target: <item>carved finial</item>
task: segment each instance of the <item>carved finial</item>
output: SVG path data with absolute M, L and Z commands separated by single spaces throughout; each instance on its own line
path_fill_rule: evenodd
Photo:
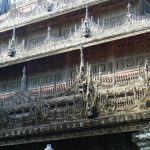
M 16 51 L 16 40 L 15 29 L 16 31 L 15 25 L 14 25 L 12 38 L 10 42 L 9 40 L 8 54 L 8 56 L 13 57 L 15 55 Z
M 90 20 L 88 12 L 88 7 L 86 4 L 86 11 L 85 18 L 83 24 L 83 36 L 86 38 L 90 37 Z
M 27 83 L 26 78 L 26 69 L 24 65 L 23 69 L 23 73 L 21 81 L 21 91 L 25 91 L 27 88 L 26 81 Z

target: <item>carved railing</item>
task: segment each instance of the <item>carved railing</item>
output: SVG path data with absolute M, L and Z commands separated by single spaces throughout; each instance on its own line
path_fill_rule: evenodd
M 48 86 L 40 86 L 37 88 L 29 88 L 27 92 L 29 95 L 29 92 L 31 97 L 35 97 L 38 93 L 39 94 L 44 98 L 48 99 L 56 97 L 61 97 L 59 96 L 67 95 L 72 94 L 71 89 L 72 87 L 73 89 L 76 83 L 75 81 L 67 81 L 67 82 L 59 84 L 52 85 Z M 8 108 L 13 103 L 12 99 L 14 96 L 15 98 L 17 94 L 18 96 L 18 92 L 10 92 L 12 93 L 2 94 L 1 93 L 0 100 L 0 106 L 1 108 L 5 107 L 6 109 L 6 105 Z M 30 101 L 27 101 L 27 103 L 30 103 Z M 66 91 L 69 91 L 69 94 L 68 92 Z M 19 92 L 20 94 L 20 91 Z
M 145 70 L 142 68 L 140 69 L 133 69 L 130 71 L 121 71 L 117 73 L 113 73 L 106 75 L 96 74 L 95 76 L 93 73 L 93 81 L 98 82 L 96 81 L 100 81 L 103 86 L 103 84 L 105 85 L 109 85 L 110 87 L 113 86 L 121 86 L 123 83 L 123 86 L 127 85 L 134 82 L 139 82 L 139 78 L 140 78 L 144 81 L 145 74 Z
M 120 112 L 128 112 L 135 111 L 139 106 L 140 108 L 141 104 L 148 95 L 146 94 L 147 92 L 147 82 L 149 82 L 147 78 L 147 74 L 149 79 L 150 78 L 150 74 L 146 72 L 144 68 L 139 68 L 133 70 L 123 71 L 106 75 L 100 75 L 102 74 L 97 75 L 93 75 L 93 82 L 98 84 L 97 85 L 97 99 L 98 107 L 100 115 L 106 115 L 115 113 Z
M 110 91 L 110 93 L 103 94 L 99 93 L 98 96 L 98 100 L 100 112 L 101 115 L 105 115 L 112 114 L 118 112 L 130 112 L 135 111 L 137 107 L 141 107 L 140 106 L 141 101 L 145 98 L 145 92 L 146 88 L 139 88 L 135 89 L 133 88 L 129 88 L 131 89 L 124 90 L 120 90 L 113 92 Z
M 81 95 L 73 95 L 75 91 L 75 87 L 76 83 L 72 81 L 71 81 L 64 84 L 56 85 L 52 87 L 43 87 L 36 89 L 30 89 L 26 91 L 20 91 L 16 93 L 7 94 L 0 97 L 0 113 L 1 119 L 0 130 L 5 129 L 28 126 L 32 125 L 36 125 L 48 123 L 56 123 L 60 121 L 67 120 L 65 121 L 75 118 L 79 118 L 82 116 L 82 112 L 84 107 L 84 102 L 82 99 Z

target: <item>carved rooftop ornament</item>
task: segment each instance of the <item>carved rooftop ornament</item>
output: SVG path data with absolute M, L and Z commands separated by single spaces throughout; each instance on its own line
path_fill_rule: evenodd
M 8 56 L 13 57 L 14 57 L 14 56 L 16 53 L 16 37 L 15 33 L 16 35 L 15 30 L 15 25 L 14 25 L 12 38 L 13 39 L 9 40 L 8 52 Z
M 91 33 L 90 27 L 91 25 L 91 21 L 89 17 L 88 11 L 88 7 L 86 4 L 86 12 L 84 20 L 82 24 L 83 32 L 83 36 L 86 38 L 90 37 Z

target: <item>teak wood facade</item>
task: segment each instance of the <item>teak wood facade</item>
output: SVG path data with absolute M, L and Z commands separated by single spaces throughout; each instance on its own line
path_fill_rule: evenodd
M 150 2 L 147 0 L 140 1 L 132 0 L 129 1 L 125 0 L 103 0 L 99 1 L 93 0 L 88 0 L 86 5 L 82 0 L 50 2 L 42 0 L 41 2 L 36 2 L 28 4 L 23 7 L 18 6 L 13 8 L 4 18 L 0 23 L 0 71 L 0 148 L 4 149 L 21 149 L 21 144 L 30 149 L 41 149 L 46 142 L 52 142 L 56 148 L 60 145 L 64 149 L 70 149 L 66 145 L 67 142 L 72 143 L 72 149 L 83 149 L 81 143 L 88 144 L 84 141 L 93 141 L 93 146 L 87 145 L 87 149 L 118 150 L 137 150 L 135 142 L 137 142 L 139 147 L 150 146 L 144 143 L 148 138 L 142 131 L 149 131 L 148 125 L 150 118 L 150 25 L 149 8 Z M 134 138 L 132 143 L 132 133 Z M 115 142 L 120 139 L 120 143 Z M 81 147 L 77 147 L 79 142 Z M 141 144 L 141 138 L 144 145 Z M 13 24 L 9 24 L 13 20 Z M 30 6 L 31 9 L 26 9 Z M 139 135 L 138 131 L 141 131 Z

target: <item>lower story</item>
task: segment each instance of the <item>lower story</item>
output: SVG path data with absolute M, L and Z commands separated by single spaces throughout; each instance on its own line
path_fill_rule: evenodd
M 49 141 L 45 142 L 33 143 L 21 145 L 10 146 L 0 147 L 1 150 L 43 150 L 45 149 L 47 144 L 52 144 L 53 149 L 56 150 L 84 150 L 82 149 L 91 150 L 138 150 L 136 143 L 132 142 L 132 138 L 133 132 L 129 132 L 127 133 L 111 134 L 107 135 L 93 136 L 81 138 L 69 139 L 65 140 Z

